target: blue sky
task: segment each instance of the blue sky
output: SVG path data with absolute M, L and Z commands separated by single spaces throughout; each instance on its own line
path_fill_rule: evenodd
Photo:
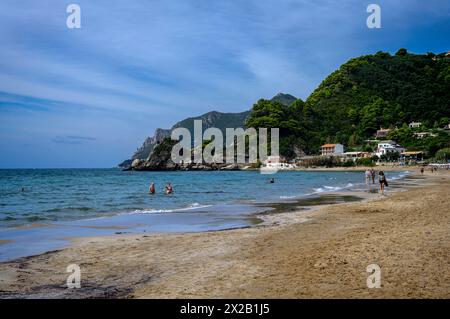
M 129 156 L 156 127 L 168 128 L 177 121 L 210 111 L 235 112 L 247 110 L 258 98 L 269 98 L 281 91 L 305 99 L 328 74 L 352 57 L 384 50 L 393 53 L 402 46 L 415 53 L 448 51 L 450 35 L 450 2 L 446 0 L 335 1 L 331 0 L 231 0 L 223 1 L 201 0 L 136 0 L 132 1 L 76 0 L 1 0 L 0 8 L 0 168 L 87 167 L 112 167 Z M 66 24 L 66 8 L 72 2 L 81 6 L 81 29 L 67 29 Z M 381 6 L 382 29 L 368 29 L 366 8 L 371 2 Z

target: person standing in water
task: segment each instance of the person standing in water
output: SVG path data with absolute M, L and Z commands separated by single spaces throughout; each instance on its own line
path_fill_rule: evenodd
M 384 190 L 385 186 L 388 186 L 387 180 L 385 175 L 383 171 L 381 171 L 380 170 L 379 175 L 380 191 L 383 196 L 384 194 Z
M 173 188 L 170 183 L 168 183 L 165 188 L 166 195 L 167 194 L 172 194 L 173 192 Z
M 370 177 L 371 179 L 371 174 L 370 170 L 366 170 L 365 173 L 365 179 L 366 185 L 369 185 Z
M 149 189 L 149 193 L 151 194 L 155 194 L 155 188 L 154 183 L 153 181 L 150 185 Z
M 375 180 L 376 174 L 375 170 L 372 168 L 371 167 L 370 172 L 371 172 L 372 184 L 375 184 Z

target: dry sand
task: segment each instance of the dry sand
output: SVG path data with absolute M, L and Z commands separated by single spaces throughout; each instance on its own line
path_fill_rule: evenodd
M 169 298 L 351 298 L 450 298 L 450 176 L 446 171 L 436 174 L 427 173 L 425 179 L 419 179 L 421 187 L 412 187 L 403 192 L 389 193 L 387 197 L 376 196 L 368 201 L 327 206 L 311 211 L 285 214 L 290 217 L 274 225 L 234 230 L 184 234 L 122 235 L 76 239 L 70 248 L 0 264 L 0 297 L 56 297 L 61 298 L 102 297 Z M 66 289 L 66 266 L 74 263 L 81 267 L 81 289 Z M 368 289 L 366 267 L 374 263 L 381 267 L 381 289 Z

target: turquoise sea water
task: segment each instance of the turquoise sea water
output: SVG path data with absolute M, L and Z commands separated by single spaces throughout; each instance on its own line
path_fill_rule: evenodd
M 297 171 L 279 172 L 274 175 L 262 175 L 258 171 L 214 172 L 124 172 L 118 169 L 31 169 L 29 170 L 0 170 L 0 239 L 9 243 L 0 245 L 0 261 L 41 252 L 60 247 L 67 237 L 112 234 L 123 228 L 125 232 L 134 232 L 201 231 L 249 226 L 255 223 L 254 215 L 265 210 L 259 203 L 271 203 L 330 191 L 360 189 L 364 183 L 364 172 L 303 172 Z M 174 186 L 174 195 L 165 195 L 163 191 L 167 181 Z M 387 172 L 388 179 L 399 179 L 406 172 Z M 149 182 L 156 182 L 156 195 L 148 194 Z M 275 177 L 275 184 L 268 183 L 268 179 Z

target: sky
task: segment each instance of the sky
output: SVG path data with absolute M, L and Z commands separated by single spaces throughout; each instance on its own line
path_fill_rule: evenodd
M 112 167 L 129 157 L 156 128 L 169 128 L 177 121 L 211 111 L 236 112 L 248 110 L 259 98 L 270 98 L 281 91 L 305 100 L 325 77 L 351 58 L 380 51 L 395 53 L 401 46 L 414 53 L 443 52 L 450 50 L 450 0 L 401 0 L 371 1 L 349 0 L 230 0 L 224 1 L 202 0 L 39 0 L 1 0 L 0 9 L 0 168 L 65 168 Z M 367 6 L 373 2 L 381 7 L 381 29 L 369 29 L 366 24 Z M 66 8 L 73 2 L 81 7 L 81 29 L 69 29 L 66 24 L 67 16 Z

